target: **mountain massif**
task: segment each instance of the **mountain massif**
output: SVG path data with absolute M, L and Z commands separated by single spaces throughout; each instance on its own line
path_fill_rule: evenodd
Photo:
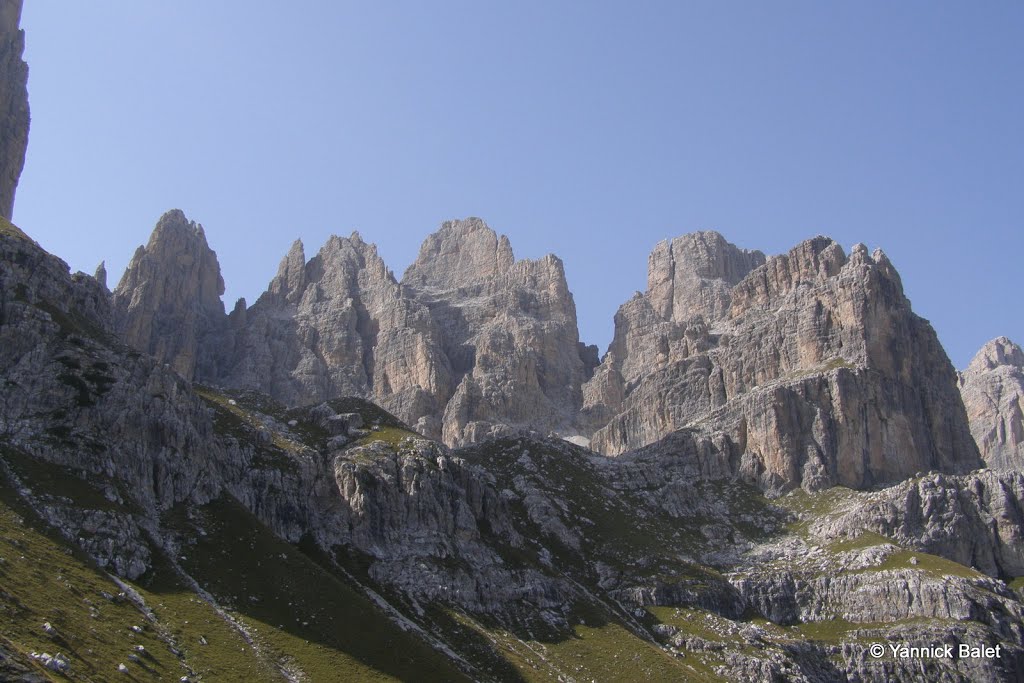
M 560 259 L 516 260 L 509 240 L 475 218 L 442 223 L 399 281 L 362 236 L 332 237 L 310 258 L 297 240 L 258 300 L 224 309 L 224 280 L 204 229 L 176 209 L 162 216 L 112 292 L 102 265 L 95 276 L 75 272 L 4 217 L 0 227 L 0 679 L 15 681 L 459 681 L 1020 681 L 1024 670 L 1024 434 L 1022 422 L 1024 351 L 1004 337 L 988 343 L 964 372 L 956 373 L 929 323 L 915 314 L 885 253 L 816 236 L 775 257 L 739 248 L 712 231 L 685 235 L 655 246 L 648 262 L 648 287 L 619 307 L 612 343 L 603 357 L 579 340 L 575 306 Z M 6 2 L 3 35 L 21 40 L 14 3 Z M 27 117 L 13 136 L 3 132 L 4 146 L 27 138 Z M 934 650 L 933 656 L 901 656 L 900 645 Z M 13 201 L 18 174 L 0 180 Z
M 225 388 L 259 390 L 292 407 L 346 395 L 375 401 L 423 435 L 457 447 L 500 436 L 527 434 L 567 438 L 610 456 L 652 444 L 681 428 L 699 429 L 713 441 L 716 457 L 739 479 L 775 494 L 799 485 L 810 491 L 840 485 L 858 489 L 900 481 L 921 471 L 967 472 L 983 464 L 958 389 L 958 377 L 929 324 L 913 313 L 898 274 L 883 252 L 856 245 L 849 254 L 831 239 L 816 237 L 775 258 L 739 249 L 714 232 L 693 233 L 658 245 L 649 259 L 648 288 L 618 309 L 613 342 L 602 360 L 579 340 L 574 302 L 558 257 L 516 261 L 509 241 L 475 218 L 448 222 L 426 240 L 400 283 L 360 235 L 332 237 L 310 261 L 297 241 L 263 295 L 250 308 L 241 300 L 227 316 L 220 301 L 224 283 L 202 228 L 175 210 L 162 217 L 148 244 L 137 251 L 112 298 L 119 333 L 133 346 L 176 368 L 185 378 Z

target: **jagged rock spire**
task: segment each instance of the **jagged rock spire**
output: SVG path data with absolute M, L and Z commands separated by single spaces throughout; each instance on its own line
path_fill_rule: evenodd
M 222 342 L 212 342 L 215 334 L 224 324 L 225 314 L 221 296 L 225 291 L 216 254 L 209 248 L 202 226 L 187 219 L 182 211 L 174 208 L 159 219 L 147 245 L 138 247 L 113 295 L 115 323 L 129 344 L 169 364 L 186 379 L 195 379 L 202 358 L 214 352 Z M 212 343 L 208 346 L 202 342 L 208 338 Z
M 101 286 L 105 289 L 107 288 L 107 272 L 105 264 L 105 261 L 101 261 L 95 270 L 94 277 Z

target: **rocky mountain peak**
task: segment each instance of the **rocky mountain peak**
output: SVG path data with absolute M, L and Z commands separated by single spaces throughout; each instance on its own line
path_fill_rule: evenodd
M 648 264 L 648 295 L 655 312 L 663 319 L 681 322 L 699 315 L 707 319 L 718 319 L 728 310 L 730 299 L 729 290 L 752 270 L 765 262 L 765 255 L 760 252 L 741 249 L 728 242 L 718 232 L 706 231 L 692 233 L 660 242 L 650 254 Z
M 583 388 L 582 432 L 591 431 L 591 447 L 611 455 L 651 443 L 680 428 L 699 429 L 722 442 L 723 457 L 733 459 L 736 473 L 763 488 L 780 492 L 797 483 L 811 490 L 840 483 L 855 488 L 899 480 L 920 470 L 966 471 L 980 464 L 956 390 L 955 373 L 929 324 L 913 314 L 895 270 L 884 253 L 858 245 L 849 256 L 834 240 L 820 236 L 804 241 L 786 253 L 766 259 L 731 285 L 730 280 L 761 259 L 753 251 L 744 256 L 712 234 L 702 233 L 659 244 L 650 258 L 652 279 L 648 292 L 625 303 L 616 314 L 614 338 L 605 361 Z
M 969 418 L 971 431 L 986 463 L 993 469 L 1011 469 L 1024 470 L 1024 350 L 1006 337 L 998 337 L 988 342 L 979 350 L 967 368 L 959 377 L 960 392 Z
M 305 285 L 305 268 L 306 262 L 304 246 L 301 240 L 297 238 L 279 265 L 277 274 L 270 283 L 268 289 L 268 294 L 295 304 L 295 296 L 300 295 Z
M 225 287 L 216 254 L 208 245 L 203 226 L 188 219 L 180 209 L 174 209 L 165 213 L 158 221 L 146 246 L 137 250 L 115 291 L 123 294 L 142 278 L 154 286 L 165 285 L 179 285 L 184 289 L 179 298 L 186 307 L 195 307 L 205 312 L 225 312 L 221 300 Z
M 107 288 L 107 272 L 105 264 L 105 261 L 101 261 L 95 270 L 94 277 L 101 286 L 105 289 Z
M 358 232 L 353 232 L 347 239 L 333 234 L 307 266 L 307 276 L 312 281 L 318 281 L 326 296 L 332 296 L 338 293 L 362 287 L 364 297 L 375 297 L 379 293 L 371 289 L 378 284 L 386 290 L 388 298 L 397 294 L 397 281 L 379 255 L 375 244 L 364 242 Z
M 969 364 L 965 374 L 978 373 L 998 368 L 1002 366 L 1009 366 L 1019 368 L 1024 368 L 1024 349 L 1006 337 L 1000 336 L 984 344 Z
M 847 261 L 846 253 L 838 243 L 828 237 L 818 236 L 802 242 L 785 254 L 772 257 L 746 277 L 732 290 L 733 315 L 752 307 L 770 307 L 801 283 L 820 282 L 837 275 Z
M 223 323 L 224 307 L 220 297 L 225 291 L 216 254 L 210 249 L 202 226 L 188 219 L 181 210 L 175 209 L 167 212 L 159 219 L 146 246 L 139 246 L 113 294 L 115 323 L 129 344 L 168 363 L 185 378 L 192 379 L 195 375 L 201 338 L 211 333 Z
M 403 283 L 412 286 L 448 290 L 471 284 L 508 271 L 515 261 L 510 242 L 506 236 L 495 233 L 482 219 L 471 217 L 466 219 L 447 221 L 423 242 L 417 258 L 403 276 Z
M 25 43 L 24 31 L 19 28 L 23 0 L 0 0 L 0 216 L 10 219 L 12 215 L 15 193 L 24 164 L 27 145 L 30 119 L 27 88 L 28 66 L 22 59 Z

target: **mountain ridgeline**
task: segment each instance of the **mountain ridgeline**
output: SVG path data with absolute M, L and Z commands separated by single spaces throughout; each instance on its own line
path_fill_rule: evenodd
M 603 358 L 579 339 L 574 301 L 560 259 L 516 260 L 510 242 L 474 218 L 443 223 L 399 281 L 361 235 L 330 238 L 311 259 L 296 241 L 258 301 L 224 310 L 220 266 L 202 228 L 177 210 L 164 214 L 112 293 L 102 264 L 94 276 L 74 272 L 9 220 L 29 129 L 19 0 L 0 0 L 0 494 L 0 681 L 334 682 L 339 681 L 706 681 L 998 683 L 1024 680 L 1024 350 L 1003 337 L 990 343 L 957 375 L 928 323 L 914 314 L 886 254 L 815 237 L 776 257 L 741 249 L 708 231 L 657 244 L 648 263 L 648 288 L 619 307 L 613 341 Z M 935 656 L 905 657 L 883 643 L 928 649 Z M 944 656 L 965 646 L 979 656 Z
M 1019 348 L 998 339 L 959 380 L 966 395 L 1000 396 L 996 413 L 974 400 L 970 426 L 951 367 L 928 324 L 913 315 L 886 256 L 816 238 L 777 258 L 740 250 L 709 232 L 658 245 L 651 259 L 651 286 L 619 309 L 613 345 L 601 363 L 577 339 L 573 304 L 559 260 L 516 261 L 507 242 L 476 220 L 444 224 L 399 283 L 360 236 L 332 239 L 310 260 L 296 242 L 261 299 L 224 314 L 218 265 L 200 227 L 171 211 L 136 255 L 114 294 L 96 277 L 74 273 L 6 220 L 0 226 L 0 371 L 5 387 L 0 413 L 1 574 L 14 611 L 1 614 L 0 677 L 23 681 L 115 679 L 126 672 L 140 680 L 314 681 L 351 680 L 562 680 L 1013 681 L 1024 665 L 1024 478 L 1017 463 Z M 871 642 L 999 646 L 1000 658 L 918 660 L 868 654 Z M 616 457 L 603 456 L 550 433 L 587 438 Z M 983 468 L 970 428 L 999 470 Z M 45 595 L 74 597 L 57 608 Z
M 509 241 L 476 218 L 447 222 L 428 238 L 400 282 L 359 234 L 331 238 L 311 260 L 296 241 L 263 295 L 251 306 L 240 300 L 227 315 L 219 298 L 225 286 L 202 227 L 173 210 L 161 218 L 147 245 L 138 249 L 112 297 L 116 327 L 130 344 L 176 369 L 185 379 L 236 390 L 259 390 L 292 407 L 355 395 L 376 402 L 421 434 L 456 448 L 496 437 L 526 434 L 563 437 L 610 456 L 647 446 L 680 429 L 696 430 L 724 469 L 772 494 L 798 486 L 813 491 L 840 484 L 858 490 L 932 470 L 962 474 L 983 464 L 958 389 L 958 377 L 929 324 L 912 312 L 897 272 L 883 252 L 856 245 L 849 254 L 832 240 L 817 236 L 776 257 L 739 249 L 714 232 L 694 233 L 658 244 L 649 259 L 647 291 L 626 302 L 616 314 L 614 339 L 603 359 L 579 340 L 574 300 L 558 257 L 516 261 Z

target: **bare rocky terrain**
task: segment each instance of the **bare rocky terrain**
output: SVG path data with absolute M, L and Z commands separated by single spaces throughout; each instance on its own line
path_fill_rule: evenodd
M 1024 671 L 1024 480 L 1022 472 L 1021 349 L 1003 337 L 988 343 L 963 373 L 956 373 L 930 325 L 913 312 L 895 268 L 883 252 L 814 237 L 775 257 L 740 248 L 713 232 L 692 233 L 657 245 L 650 256 L 648 287 L 618 309 L 613 342 L 603 357 L 580 341 L 573 298 L 559 258 L 515 259 L 510 240 L 475 218 L 446 222 L 425 240 L 414 263 L 399 280 L 362 236 L 332 237 L 310 258 L 297 240 L 259 300 L 225 309 L 219 264 L 202 227 L 177 210 L 164 214 L 111 293 L 102 266 L 95 276 L 74 272 L 4 217 L 0 224 L 0 680 L 332 681 L 336 680 L 613 681 L 1019 681 Z M 999 657 L 899 657 L 889 645 L 998 647 Z M 0 15 L 19 56 L 18 3 L 4 3 Z M 17 172 L 0 178 L 0 196 L 14 196 Z M 27 122 L 0 142 L 27 140 Z
M 28 139 L 29 121 L 29 108 L 27 88 L 28 66 L 22 59 L 25 43 L 24 31 L 19 28 L 22 0 L 0 0 L 0 216 L 11 219 L 17 183 L 24 165 Z
M 970 421 L 971 431 L 987 464 L 994 469 L 1024 470 L 1024 349 L 1005 337 L 999 337 L 987 343 L 959 376 L 960 390 Z

